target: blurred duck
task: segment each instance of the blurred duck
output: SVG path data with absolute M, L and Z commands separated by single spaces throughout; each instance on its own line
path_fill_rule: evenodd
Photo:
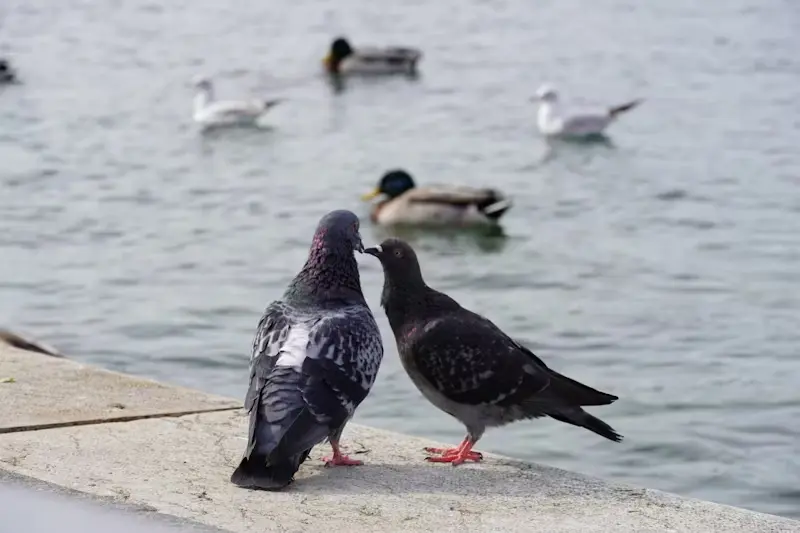
M 403 47 L 366 47 L 354 49 L 345 38 L 339 37 L 332 42 L 329 53 L 323 61 L 325 68 L 328 73 L 335 75 L 344 75 L 353 74 L 370 75 L 415 74 L 418 62 L 423 55 L 418 49 Z
M 17 80 L 15 71 L 7 59 L 0 58 L 0 84 L 8 83 L 12 83 Z
M 386 172 L 373 191 L 362 196 L 362 200 L 367 201 L 381 195 L 385 198 L 375 205 L 371 214 L 372 221 L 383 226 L 393 226 L 398 225 L 451 227 L 496 225 L 500 217 L 511 207 L 512 203 L 497 191 L 490 189 L 478 189 L 467 187 L 442 185 L 417 188 L 412 177 L 404 170 L 397 169 Z
M 604 135 L 605 129 L 622 114 L 638 106 L 643 100 L 638 99 L 594 113 L 569 115 L 563 113 L 559 101 L 559 94 L 553 86 L 543 85 L 537 91 L 533 100 L 539 102 L 537 117 L 537 126 L 541 134 L 547 137 L 570 138 L 583 138 Z
M 194 81 L 195 89 L 193 117 L 194 121 L 204 127 L 236 125 L 257 125 L 267 111 L 282 101 L 282 99 L 255 99 L 219 101 L 215 99 L 214 87 L 212 81 L 205 77 L 197 77 Z

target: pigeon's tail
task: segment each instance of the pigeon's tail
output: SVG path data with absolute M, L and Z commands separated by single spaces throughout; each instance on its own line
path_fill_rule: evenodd
M 268 458 L 253 454 L 249 457 L 245 457 L 233 473 L 230 479 L 232 483 L 243 488 L 267 490 L 279 490 L 289 485 L 293 481 L 294 475 L 308 455 L 310 450 L 283 460 L 273 461 L 268 465 Z
M 598 418 L 588 413 L 580 408 L 559 410 L 558 412 L 548 413 L 549 416 L 557 420 L 576 426 L 585 428 L 599 435 L 615 442 L 621 442 L 623 437 L 619 434 L 610 426 Z
M 612 403 L 618 399 L 618 397 L 610 394 L 604 393 L 561 374 L 549 368 L 548 370 L 552 379 L 550 386 L 547 391 L 568 405 L 576 406 L 592 406 L 607 405 Z
M 619 115 L 633 109 L 642 103 L 643 99 L 636 99 L 630 102 L 617 106 L 613 107 L 609 109 L 609 117 L 613 119 Z
M 487 193 L 486 198 L 477 204 L 478 210 L 491 220 L 497 220 L 507 211 L 513 206 L 512 202 L 495 191 L 489 190 Z

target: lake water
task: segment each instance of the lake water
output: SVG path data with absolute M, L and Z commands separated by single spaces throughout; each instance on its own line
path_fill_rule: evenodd
M 428 283 L 492 319 L 561 372 L 621 397 L 615 405 L 591 410 L 627 437 L 621 445 L 554 421 L 533 421 L 490 431 L 478 447 L 575 471 L 800 518 L 800 317 L 800 55 L 800 5 L 790 0 L 733 0 L 726 2 L 543 1 L 505 0 L 381 3 L 351 0 L 236 3 L 200 1 L 5 0 L 0 8 L 0 51 L 14 61 L 25 84 L 0 89 L 0 324 L 32 333 L 81 361 L 229 395 L 244 396 L 251 339 L 261 312 L 302 265 L 316 220 L 329 209 L 348 208 L 367 215 L 359 198 L 388 167 L 405 166 L 421 183 L 440 182 L 497 186 L 516 201 L 505 218 L 505 239 L 412 234 Z M 356 417 L 362 423 L 458 443 L 463 427 L 422 400 L 398 363 L 392 335 L 378 301 L 383 278 L 377 260 L 363 257 L 362 283 L 383 331 L 387 353 L 376 388 Z M 611 129 L 614 145 L 546 146 L 535 131 L 535 109 L 528 100 L 542 81 L 556 83 L 569 103 L 601 107 L 641 96 L 647 101 Z M 424 48 L 421 79 L 358 81 L 336 95 L 320 74 L 320 61 L 332 36 L 346 32 L 354 43 L 404 43 Z M 273 129 L 200 135 L 190 122 L 193 75 L 213 75 L 221 97 L 259 94 L 289 98 L 272 116 Z M 385 237 L 364 218 L 362 233 L 367 244 Z

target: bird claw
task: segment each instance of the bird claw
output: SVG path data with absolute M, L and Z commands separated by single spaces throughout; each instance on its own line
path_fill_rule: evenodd
M 482 460 L 483 456 L 480 452 L 470 451 L 465 451 L 459 448 L 443 448 L 427 447 L 423 449 L 427 452 L 439 455 L 438 457 L 426 457 L 426 460 L 430 462 L 449 463 L 456 465 L 462 464 L 466 461 L 471 461 L 478 462 Z
M 324 462 L 326 467 L 337 466 L 356 466 L 363 465 L 363 462 L 359 460 L 354 460 L 345 455 L 335 455 L 332 457 L 325 457 L 322 459 Z
M 469 461 L 480 462 L 482 459 L 482 454 L 475 452 L 468 452 L 464 454 L 427 457 L 424 459 L 429 462 L 440 463 L 449 463 L 455 466 L 460 465 L 469 460 Z

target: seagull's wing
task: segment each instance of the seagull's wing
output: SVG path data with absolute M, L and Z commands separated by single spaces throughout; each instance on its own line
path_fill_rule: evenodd
M 563 120 L 563 132 L 569 134 L 586 134 L 601 133 L 607 127 L 611 120 L 610 116 L 597 114 L 582 114 L 565 117 Z
M 215 120 L 251 120 L 261 115 L 266 109 L 264 101 L 254 101 L 216 101 L 211 103 L 204 109 L 203 113 Z

